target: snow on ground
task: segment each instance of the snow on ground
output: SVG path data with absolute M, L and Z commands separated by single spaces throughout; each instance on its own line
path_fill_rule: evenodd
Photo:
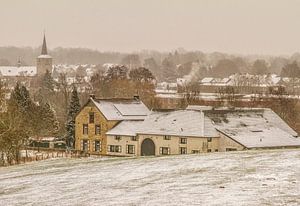
M 55 159 L 2 168 L 0 168 L 0 205 L 152 205 L 258 205 L 300 205 L 300 150 L 276 150 L 272 151 L 254 151 L 171 156 L 165 157 L 130 158 L 99 158 L 95 157 L 78 159 Z

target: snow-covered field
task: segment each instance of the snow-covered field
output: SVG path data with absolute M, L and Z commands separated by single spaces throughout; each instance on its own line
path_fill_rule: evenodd
M 55 159 L 4 168 L 0 168 L 0 205 L 103 205 L 238 205 L 300 205 L 300 150 L 276 150 L 274 151 L 256 151 L 225 153 L 217 153 L 177 156 L 141 158 L 117 158 Z

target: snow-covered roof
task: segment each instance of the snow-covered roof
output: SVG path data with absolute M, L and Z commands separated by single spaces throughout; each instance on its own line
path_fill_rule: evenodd
M 6 76 L 10 77 L 19 76 L 34 76 L 38 73 L 37 72 L 36 66 L 19 66 L 21 67 L 15 66 L 0 66 L 0 76 Z
M 39 141 L 53 141 L 57 139 L 56 137 L 31 137 L 28 139 L 32 140 Z
M 146 134 L 167 135 L 179 136 L 194 137 L 218 137 L 217 131 L 215 129 L 210 119 L 204 116 L 203 112 L 198 111 L 178 110 L 180 111 L 162 112 L 152 112 L 144 121 L 140 128 L 137 132 L 141 134 Z
M 105 117 L 108 120 L 143 120 L 149 113 L 150 112 L 148 108 L 144 105 L 142 101 L 134 99 L 90 99 L 101 112 Z
M 132 121 L 124 120 L 117 125 L 106 133 L 108 135 L 117 135 L 132 136 L 136 136 L 136 134 L 138 130 L 141 126 L 143 123 L 143 121 Z
M 275 113 L 271 109 L 263 108 L 237 108 L 233 109 L 227 108 L 214 108 L 203 106 L 190 105 L 186 110 L 171 111 L 163 112 L 153 112 L 146 117 L 143 121 L 123 121 L 105 134 L 111 135 L 119 135 L 134 136 L 138 134 L 163 135 L 194 137 L 219 137 L 217 130 L 239 143 L 247 148 L 281 147 L 292 146 L 300 146 L 300 138 L 297 138 L 297 133 L 291 128 Z
M 203 84 L 207 83 L 210 83 L 215 79 L 212 77 L 206 77 L 204 78 L 199 82 Z
M 49 55 L 45 54 L 46 55 L 39 55 L 38 58 L 53 58 Z
M 281 147 L 296 146 L 300 146 L 300 139 L 295 137 L 280 129 L 275 127 L 268 127 L 270 128 L 257 129 L 253 129 L 253 131 L 249 131 L 242 129 L 234 129 L 236 130 L 228 129 L 221 129 L 220 131 L 231 138 L 248 148 L 262 148 Z
M 281 77 L 275 74 L 261 75 L 257 75 L 247 74 L 249 73 L 241 74 L 237 73 L 225 78 L 220 78 L 206 77 L 199 81 L 201 85 L 210 86 L 258 86 L 262 87 L 275 86 L 280 82 L 281 78 Z
M 300 146 L 300 139 L 296 138 L 297 133 L 291 128 L 275 113 L 272 110 L 264 108 L 260 109 L 247 109 L 237 108 L 231 111 L 230 109 L 205 111 L 206 115 L 211 118 L 215 125 L 216 129 L 248 148 L 272 147 L 291 146 Z
M 161 89 L 155 89 L 156 94 L 175 94 L 178 92 L 175 90 Z

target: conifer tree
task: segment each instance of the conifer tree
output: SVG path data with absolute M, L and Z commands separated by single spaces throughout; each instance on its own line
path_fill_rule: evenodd
M 51 74 L 47 69 L 46 72 L 42 80 L 42 85 L 43 89 L 49 91 L 49 92 L 53 92 L 54 91 L 55 83 L 54 79 L 52 78 Z
M 71 95 L 71 99 L 68 110 L 68 114 L 66 126 L 67 133 L 66 136 L 66 142 L 68 146 L 72 148 L 74 147 L 75 139 L 75 118 L 80 109 L 80 104 L 76 86 L 73 86 L 72 94 Z
M 13 90 L 10 97 L 10 103 L 13 104 L 13 103 L 18 105 L 21 101 L 21 96 L 20 85 L 18 81 L 16 84 L 16 85 Z
M 27 115 L 31 112 L 26 110 L 26 109 L 31 103 L 28 90 L 24 87 L 20 87 L 20 83 L 17 83 L 12 93 L 11 92 L 11 97 L 8 103 L 6 112 L 1 114 L 1 122 L 0 129 L 1 137 L 0 141 L 2 154 L 4 152 L 8 159 L 9 164 L 11 160 L 19 161 L 19 153 L 21 148 L 26 140 L 31 134 L 30 122 L 31 118 Z
M 59 127 L 59 123 L 57 120 L 55 112 L 49 103 L 42 104 L 44 105 L 39 106 L 39 114 L 37 115 L 40 122 L 40 124 L 38 124 L 40 129 L 39 128 L 39 133 L 44 136 L 49 136 L 57 134 Z

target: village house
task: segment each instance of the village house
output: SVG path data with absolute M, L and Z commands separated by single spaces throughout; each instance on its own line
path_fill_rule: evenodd
M 132 99 L 96 99 L 93 95 L 83 107 L 76 117 L 75 122 L 75 149 L 78 150 L 84 151 L 91 154 L 107 154 L 107 138 L 106 133 L 122 121 L 127 120 L 132 120 L 139 121 L 144 120 L 150 111 L 148 109 L 143 103 L 137 96 Z
M 188 154 L 212 152 L 221 152 L 254 149 L 287 148 L 291 148 L 300 147 L 300 140 L 296 132 L 292 129 L 275 113 L 271 110 L 266 108 L 215 108 L 207 106 L 188 106 L 185 110 L 169 111 L 160 111 L 150 112 L 141 101 L 137 100 L 120 99 L 98 100 L 92 97 L 76 117 L 76 149 L 92 154 L 98 154 L 120 156 L 138 156 L 159 155 Z

